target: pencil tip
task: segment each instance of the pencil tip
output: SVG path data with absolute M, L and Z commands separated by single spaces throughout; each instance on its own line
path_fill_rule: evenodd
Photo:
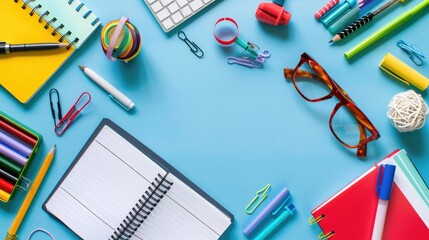
M 330 43 L 334 42 L 333 41 L 332 38 L 329 42 Z
M 78 65 L 81 70 L 84 71 L 85 67 L 85 66 Z

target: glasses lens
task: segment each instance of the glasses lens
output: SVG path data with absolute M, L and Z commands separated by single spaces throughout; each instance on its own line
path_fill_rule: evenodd
M 303 95 L 307 98 L 311 100 L 316 100 L 324 97 L 328 95 L 331 91 L 330 87 L 331 83 L 326 81 L 328 81 L 326 76 L 323 78 L 319 76 L 324 75 L 319 66 L 314 66 L 312 67 L 306 62 L 301 65 L 299 69 L 295 74 L 295 83 L 297 88 L 301 93 Z
M 358 122 L 356 118 L 347 107 L 343 104 L 337 111 L 332 119 L 331 125 L 334 133 L 339 140 L 346 144 L 350 146 L 358 146 L 360 139 L 360 130 Z M 366 136 L 368 136 L 371 134 L 367 131 Z

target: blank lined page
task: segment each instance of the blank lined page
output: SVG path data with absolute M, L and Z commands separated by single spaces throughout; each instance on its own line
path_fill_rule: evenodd
M 45 206 L 48 211 L 59 219 L 84 240 L 98 239 L 108 239 L 129 213 L 148 188 L 151 182 L 160 174 L 164 176 L 166 172 L 135 147 L 108 126 L 104 126 L 59 187 L 55 191 Z
M 169 172 L 166 179 L 173 183 L 170 189 L 157 205 L 137 231 L 133 239 L 156 240 L 162 239 L 163 240 L 183 239 L 190 240 L 203 240 L 218 239 L 231 223 L 231 219 L 218 209 L 212 204 L 175 176 Z

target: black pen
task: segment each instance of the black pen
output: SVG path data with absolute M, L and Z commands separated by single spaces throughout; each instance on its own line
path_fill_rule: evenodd
M 62 48 L 64 48 L 68 46 L 68 44 L 62 43 L 37 43 L 17 44 L 9 44 L 5 42 L 0 42 L 0 54 L 7 54 L 15 52 L 29 51 L 48 50 L 52 50 Z

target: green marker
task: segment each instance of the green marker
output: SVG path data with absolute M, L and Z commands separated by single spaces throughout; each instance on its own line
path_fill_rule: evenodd
M 347 59 L 351 58 L 363 50 L 395 29 L 403 24 L 425 8 L 425 7 L 429 6 L 429 0 L 424 0 L 413 8 L 405 12 L 375 32 L 363 41 L 346 52 L 344 54 Z

